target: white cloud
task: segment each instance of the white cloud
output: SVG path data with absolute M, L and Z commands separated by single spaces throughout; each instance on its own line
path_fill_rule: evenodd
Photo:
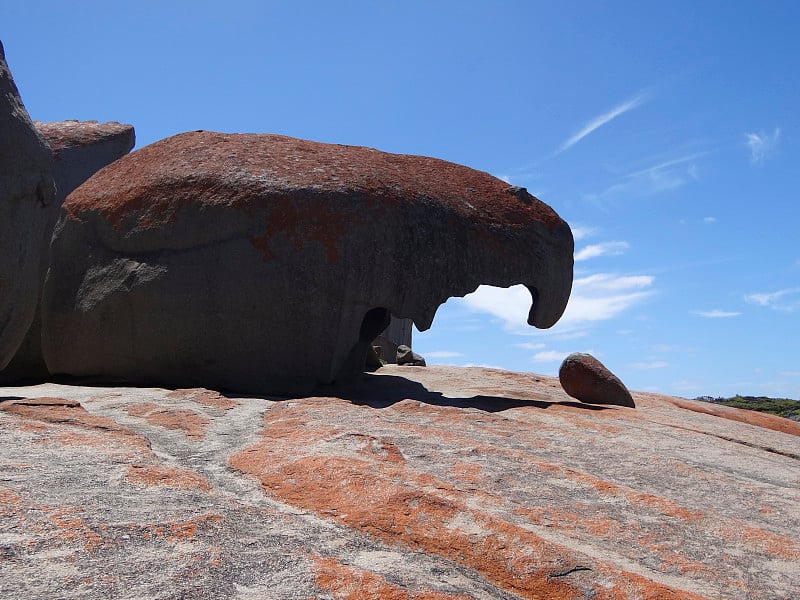
M 473 292 L 463 297 L 460 301 L 465 303 L 468 307 L 478 311 L 490 314 L 502 320 L 509 329 L 517 329 L 524 330 L 529 329 L 527 318 L 532 301 L 531 294 L 525 286 L 518 285 L 507 288 L 502 288 L 481 285 Z
M 473 368 L 474 367 L 479 368 L 483 368 L 501 370 L 509 370 L 505 367 L 496 365 L 481 363 L 467 363 L 461 364 L 456 366 Z
M 800 377 L 800 371 L 786 371 L 780 373 L 781 376 L 790 377 Z
M 628 367 L 633 369 L 642 370 L 647 370 L 663 368 L 668 367 L 669 363 L 662 361 L 652 361 L 650 362 L 640 362 L 629 364 Z
M 552 350 L 537 352 L 531 359 L 534 362 L 562 362 L 571 352 L 564 352 Z
M 451 358 L 464 356 L 464 354 L 459 352 L 449 351 L 432 351 L 430 352 L 425 352 L 424 354 L 425 358 Z
M 650 287 L 655 277 L 644 275 L 622 276 L 600 273 L 574 279 L 572 293 L 566 311 L 560 322 L 562 328 L 575 327 L 584 323 L 613 319 L 651 295 Z
M 717 219 L 714 217 L 708 216 L 710 217 L 705 217 L 703 220 L 704 223 L 711 224 L 716 223 Z
M 573 238 L 576 241 L 583 239 L 592 235 L 595 231 L 595 229 L 589 227 L 581 226 L 575 226 L 571 227 Z
M 747 145 L 750 152 L 750 157 L 751 163 L 758 165 L 763 164 L 766 159 L 775 151 L 779 142 L 781 130 L 776 127 L 772 135 L 761 133 L 752 133 L 746 134 Z
M 513 344 L 514 346 L 520 348 L 528 350 L 534 350 L 541 349 L 545 347 L 545 343 L 533 343 L 528 342 L 524 343 Z
M 600 273 L 574 279 L 571 296 L 564 314 L 554 330 L 554 334 L 578 329 L 585 324 L 615 318 L 625 311 L 640 303 L 652 294 L 651 287 L 654 281 L 654 276 L 644 275 L 621 276 L 605 273 Z M 490 314 L 502 320 L 507 328 L 518 333 L 531 333 L 531 327 L 527 325 L 527 317 L 531 303 L 531 295 L 525 286 L 517 285 L 506 289 L 488 286 L 481 286 L 474 292 L 465 296 L 461 301 L 471 309 Z
M 707 318 L 728 318 L 740 316 L 741 312 L 725 311 L 717 309 L 706 311 L 692 311 L 692 315 L 693 314 Z
M 800 308 L 800 288 L 789 288 L 770 293 L 755 293 L 744 296 L 746 301 L 757 305 L 783 311 L 792 312 Z
M 633 98 L 615 107 L 609 111 L 595 118 L 588 123 L 577 133 L 572 136 L 563 143 L 561 145 L 556 152 L 557 154 L 566 150 L 599 128 L 621 115 L 639 106 L 645 99 L 643 94 L 639 94 Z
M 603 256 L 615 256 L 623 254 L 629 247 L 628 242 L 618 241 L 613 241 L 586 246 L 574 254 L 574 261 L 580 261 Z

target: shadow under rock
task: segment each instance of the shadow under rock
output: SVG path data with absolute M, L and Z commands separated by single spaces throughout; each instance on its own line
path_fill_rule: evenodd
M 420 383 L 395 375 L 378 375 L 364 374 L 360 380 L 346 385 L 334 385 L 318 386 L 315 390 L 314 395 L 333 396 L 347 400 L 355 404 L 369 406 L 377 409 L 386 408 L 398 402 L 409 399 L 436 406 L 444 406 L 460 408 L 473 408 L 487 412 L 499 412 L 513 408 L 530 407 L 546 409 L 553 405 L 566 406 L 592 411 L 605 411 L 609 407 L 584 404 L 577 402 L 552 402 L 496 396 L 479 395 L 470 397 L 448 397 L 439 392 L 431 392 Z

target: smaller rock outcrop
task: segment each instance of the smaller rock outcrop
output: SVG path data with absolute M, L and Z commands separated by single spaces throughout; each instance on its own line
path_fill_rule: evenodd
M 68 195 L 96 172 L 130 152 L 135 143 L 135 132 L 133 126 L 116 122 L 107 122 L 67 120 L 62 122 L 34 122 L 36 131 L 43 137 L 52 151 L 54 160 L 52 173 L 57 189 L 55 200 L 47 208 L 40 253 L 38 296 L 41 292 L 50 261 L 50 240 L 63 203 Z M 4 370 L 0 371 L 0 382 L 10 382 L 26 379 L 41 379 L 47 377 L 48 371 L 41 351 L 41 313 L 38 301 L 34 317 L 26 335 L 13 358 Z
M 53 153 L 55 161 L 53 172 L 58 190 L 57 200 L 60 207 L 67 195 L 102 168 L 129 153 L 135 144 L 135 131 L 132 125 L 113 122 L 67 120 L 59 122 L 34 122 L 35 127 L 48 143 Z
M 567 394 L 583 403 L 594 404 L 606 404 L 632 407 L 636 406 L 630 393 L 621 380 L 592 355 L 583 353 L 572 353 L 563 361 L 559 370 L 559 380 L 563 389 Z
M 426 361 L 422 356 L 412 351 L 410 347 L 406 345 L 401 345 L 397 347 L 396 358 L 396 362 L 398 365 L 413 366 L 426 366 Z

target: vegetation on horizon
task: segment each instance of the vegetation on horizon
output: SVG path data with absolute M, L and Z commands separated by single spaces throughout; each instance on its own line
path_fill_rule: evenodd
M 697 399 L 733 407 L 767 413 L 794 420 L 800 422 L 800 401 L 783 398 L 777 398 L 746 396 L 737 395 L 730 398 L 723 398 L 701 397 Z

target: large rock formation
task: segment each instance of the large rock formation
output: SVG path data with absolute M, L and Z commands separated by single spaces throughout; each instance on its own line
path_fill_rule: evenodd
M 552 209 L 524 191 L 482 172 L 432 158 L 389 154 L 366 148 L 323 144 L 279 136 L 191 132 L 163 140 L 120 159 L 84 183 L 64 203 L 65 216 L 54 234 L 52 260 L 43 299 L 43 350 L 50 373 L 93 376 L 166 385 L 290 393 L 309 390 L 315 383 L 347 380 L 362 372 L 368 344 L 387 326 L 390 314 L 413 319 L 420 331 L 428 328 L 439 305 L 449 297 L 465 295 L 481 284 L 506 286 L 523 282 L 532 292 L 533 302 L 528 323 L 542 328 L 554 325 L 564 310 L 571 289 L 573 240 L 569 228 Z
M 259 397 L 227 397 L 211 391 L 45 385 L 0 389 L 0 597 L 31 599 L 321 598 L 462 599 L 603 599 L 607 600 L 796 599 L 800 558 L 800 423 L 729 407 L 633 392 L 639 409 L 591 406 L 572 401 L 554 378 L 477 368 L 391 366 L 367 377 L 344 395 L 277 401 Z
M 6 365 L 19 347 L 33 318 L 39 295 L 39 271 L 48 213 L 53 211 L 56 190 L 52 176 L 52 155 L 46 143 L 34 127 L 23 104 L 5 59 L 4 49 L 0 41 L 0 239 L 2 243 L 0 250 L 0 370 Z
M 54 157 L 53 174 L 57 189 L 56 201 L 48 208 L 44 232 L 44 241 L 41 255 L 39 287 L 42 288 L 49 263 L 49 251 L 51 236 L 63 203 L 67 195 L 100 169 L 128 153 L 135 144 L 135 135 L 133 126 L 115 122 L 101 123 L 94 121 L 83 122 L 72 120 L 61 122 L 35 122 L 35 127 L 51 148 Z M 28 332 L 14 357 L 4 370 L 0 371 L 0 381 L 13 381 L 25 378 L 45 378 L 48 374 L 41 350 L 41 313 L 38 306 Z

